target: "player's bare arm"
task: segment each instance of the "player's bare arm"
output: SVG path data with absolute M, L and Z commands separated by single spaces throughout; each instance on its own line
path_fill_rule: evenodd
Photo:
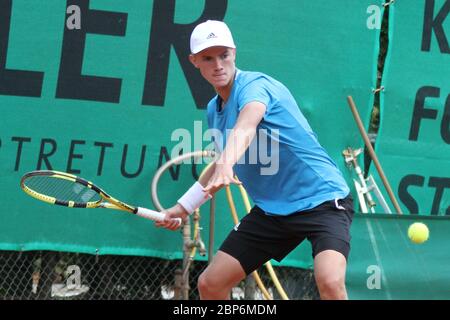
M 224 151 L 219 158 L 204 174 L 199 181 L 205 193 L 205 197 L 210 197 L 222 187 L 232 184 L 240 184 L 240 181 L 235 178 L 232 167 L 244 153 L 247 149 L 252 141 L 256 133 L 256 128 L 263 118 L 266 110 L 266 106 L 259 102 L 249 102 L 242 110 L 238 118 L 235 126 L 229 136 Z M 189 213 L 179 202 L 165 211 L 166 217 L 164 221 L 159 222 L 155 222 L 156 226 L 166 228 L 170 230 L 176 230 L 180 226 L 173 220 L 176 218 L 186 219 Z
M 232 184 L 240 184 L 240 181 L 234 177 L 233 166 L 245 152 L 251 143 L 255 136 L 257 127 L 263 118 L 267 107 L 262 103 L 254 101 L 246 104 L 240 113 L 235 126 L 228 137 L 224 151 L 216 162 L 215 169 L 207 184 L 203 190 L 207 193 L 211 195 L 218 191 L 222 187 Z
M 166 219 L 162 221 L 156 221 L 155 224 L 158 227 L 163 227 L 171 230 L 175 230 L 179 227 L 174 220 L 176 218 L 180 218 L 184 220 L 188 217 L 189 213 L 180 203 L 176 203 L 173 207 L 167 209 L 162 213 L 166 213 Z M 213 174 L 215 170 L 215 163 L 213 163 L 203 174 L 198 181 L 204 188 L 207 184 Z

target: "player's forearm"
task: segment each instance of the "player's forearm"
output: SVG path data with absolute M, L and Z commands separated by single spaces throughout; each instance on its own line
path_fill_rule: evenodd
M 256 128 L 252 127 L 243 128 L 245 127 L 236 126 L 231 132 L 227 139 L 227 143 L 223 152 L 219 158 L 217 163 L 221 165 L 228 165 L 233 166 L 241 157 L 245 152 L 251 143 L 256 133 Z
M 240 113 L 235 126 L 227 139 L 227 143 L 223 152 L 217 162 L 219 164 L 223 164 L 233 166 L 245 152 L 256 135 L 256 132 L 258 125 L 262 120 L 266 110 L 266 106 L 262 103 L 258 102 L 250 102 L 244 106 Z
M 182 213 L 185 215 L 191 214 L 194 210 L 202 205 L 208 198 L 203 190 L 202 191 L 203 187 L 207 186 L 208 182 L 213 174 L 215 169 L 215 163 L 212 163 L 202 174 L 197 182 L 179 199 L 177 203 L 173 208 L 174 211 L 180 214 Z

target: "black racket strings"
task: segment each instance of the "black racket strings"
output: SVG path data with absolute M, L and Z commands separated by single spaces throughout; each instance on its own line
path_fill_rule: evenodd
M 71 201 L 79 203 L 95 202 L 101 200 L 101 196 L 98 193 L 82 184 L 61 178 L 49 176 L 32 176 L 25 180 L 25 183 L 27 187 L 41 194 L 56 198 L 58 200 L 66 202 Z

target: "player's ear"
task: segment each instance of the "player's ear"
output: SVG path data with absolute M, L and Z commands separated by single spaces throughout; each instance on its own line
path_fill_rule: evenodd
M 233 59 L 235 62 L 236 58 L 236 49 L 234 48 L 230 48 L 230 50 L 233 56 Z
M 199 68 L 198 65 L 197 61 L 197 57 L 193 54 L 190 54 L 189 57 L 189 61 L 196 67 L 194 68 Z

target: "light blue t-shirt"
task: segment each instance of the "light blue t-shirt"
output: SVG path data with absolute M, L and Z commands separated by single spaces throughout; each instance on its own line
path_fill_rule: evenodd
M 210 129 L 218 129 L 222 135 L 223 139 L 215 138 L 219 153 L 225 148 L 227 134 L 235 125 L 240 112 L 244 106 L 250 102 L 257 101 L 266 105 L 266 111 L 262 121 L 258 124 L 256 137 L 243 156 L 233 168 L 235 173 L 247 191 L 253 202 L 267 213 L 277 215 L 288 215 L 295 212 L 313 208 L 326 201 L 345 198 L 350 191 L 341 173 L 334 162 L 320 144 L 289 90 L 280 82 L 262 73 L 237 70 L 235 78 L 229 98 L 224 107 L 220 109 L 221 99 L 217 94 L 208 104 L 207 111 L 208 125 Z

